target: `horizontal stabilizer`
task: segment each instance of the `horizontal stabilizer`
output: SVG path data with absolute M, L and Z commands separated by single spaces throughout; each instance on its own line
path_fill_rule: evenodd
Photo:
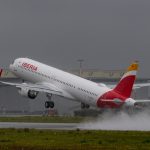
M 136 100 L 136 104 L 141 103 L 150 103 L 150 100 L 146 100 L 142 99 L 144 100 Z

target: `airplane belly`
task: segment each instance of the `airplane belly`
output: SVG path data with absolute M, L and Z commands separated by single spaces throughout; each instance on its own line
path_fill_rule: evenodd
M 79 93 L 74 95 L 75 99 L 77 99 L 77 101 L 82 102 L 86 104 L 88 104 L 92 106 L 95 106 L 96 108 L 96 99 L 94 97 L 87 95 L 83 93 L 81 93 L 83 94 Z

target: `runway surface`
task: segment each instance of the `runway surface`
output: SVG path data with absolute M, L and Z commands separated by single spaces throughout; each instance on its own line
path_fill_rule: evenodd
M 30 123 L 14 122 L 0 122 L 0 128 L 14 128 L 19 129 L 23 128 L 36 129 L 47 129 L 56 130 L 54 129 L 59 130 L 73 130 L 77 129 L 78 123 Z

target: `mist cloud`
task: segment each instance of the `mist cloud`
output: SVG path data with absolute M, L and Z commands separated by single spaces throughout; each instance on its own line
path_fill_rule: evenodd
M 79 128 L 83 129 L 92 130 L 119 130 L 124 131 L 128 130 L 145 131 L 150 131 L 150 117 L 149 113 L 145 112 L 140 112 L 136 114 L 131 115 L 124 112 L 119 112 L 121 113 L 113 114 L 112 116 L 112 113 L 107 113 L 103 114 L 103 116 L 94 120 L 85 122 L 79 125 Z

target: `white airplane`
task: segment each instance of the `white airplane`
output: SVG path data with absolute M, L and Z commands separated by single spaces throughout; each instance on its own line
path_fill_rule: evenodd
M 0 82 L 6 85 L 15 86 L 18 90 L 19 94 L 20 94 L 31 99 L 35 99 L 39 92 L 45 92 L 48 99 L 45 103 L 46 108 L 54 108 L 54 103 L 51 99 L 52 95 L 55 95 L 67 98 L 68 99 L 76 101 L 81 102 L 81 108 L 89 108 L 90 105 L 95 107 L 104 108 L 119 108 L 123 106 L 133 107 L 140 103 L 150 102 L 149 100 L 135 100 L 130 97 L 138 68 L 138 63 L 136 62 L 132 63 L 128 68 L 126 73 L 123 76 L 118 84 L 112 89 L 108 87 L 103 84 L 99 84 L 66 72 L 27 58 L 17 58 L 10 66 L 10 70 L 17 76 L 28 82 L 26 83 L 18 83 L 4 82 Z

